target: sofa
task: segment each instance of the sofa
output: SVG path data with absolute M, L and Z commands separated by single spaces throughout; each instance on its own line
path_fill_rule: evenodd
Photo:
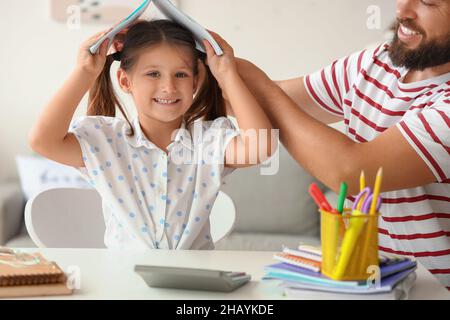
M 320 228 L 319 215 L 315 204 L 308 193 L 308 187 L 313 182 L 317 182 L 329 200 L 334 203 L 336 196 L 333 192 L 327 190 L 296 163 L 281 145 L 279 152 L 279 171 L 273 175 L 261 175 L 262 166 L 236 170 L 227 177 L 222 190 L 232 198 L 235 204 L 237 217 L 233 231 L 225 238 L 216 243 L 216 250 L 248 250 L 275 251 L 280 249 L 284 246 L 296 247 L 299 243 L 318 245 L 320 241 Z M 24 209 L 29 191 L 24 184 L 31 174 L 39 174 L 39 169 L 33 169 L 26 163 L 18 167 L 20 180 L 0 183 L 0 245 L 11 247 L 35 247 L 28 234 L 24 223 Z M 47 180 L 55 180 L 48 168 L 45 172 Z M 24 173 L 25 167 L 28 172 Z

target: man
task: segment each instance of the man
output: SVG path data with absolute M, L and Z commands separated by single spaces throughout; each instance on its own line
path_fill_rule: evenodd
M 275 127 L 280 129 L 281 141 L 300 165 L 333 190 L 338 191 L 340 183 L 344 180 L 348 185 L 348 194 L 356 195 L 359 191 L 359 177 L 361 170 L 365 171 L 367 186 L 373 186 L 378 167 L 383 167 L 382 195 L 383 199 L 382 216 L 379 221 L 379 249 L 384 252 L 415 256 L 450 291 L 450 0 L 397 0 L 397 15 L 396 34 L 392 42 L 384 44 L 373 50 L 362 51 L 337 61 L 320 71 L 304 77 L 274 83 L 264 73 L 245 60 L 239 60 L 238 67 L 242 76 L 267 113 Z M 344 119 L 345 135 L 326 125 Z M 355 197 L 349 197 L 350 204 Z

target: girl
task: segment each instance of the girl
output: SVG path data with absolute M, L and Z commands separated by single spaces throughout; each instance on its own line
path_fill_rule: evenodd
M 173 22 L 161 20 L 149 22 L 144 21 L 132 26 L 126 34 L 121 51 L 107 57 L 108 39 L 103 43 L 98 55 L 91 55 L 87 49 L 104 34 L 98 34 L 84 43 L 79 52 L 77 65 L 67 81 L 45 108 L 30 133 L 29 142 L 33 150 L 52 160 L 78 168 L 102 196 L 106 228 L 105 244 L 109 248 L 210 249 L 214 247 L 210 234 L 209 215 L 225 175 L 235 168 L 260 163 L 272 155 L 273 146 L 271 137 L 256 135 L 257 159 L 252 163 L 251 140 L 243 136 L 225 116 L 223 96 L 227 98 L 241 130 L 256 129 L 271 129 L 271 124 L 258 104 L 238 75 L 232 48 L 217 35 L 212 34 L 224 51 L 224 56 L 217 56 L 209 43 L 204 41 L 208 57 L 195 49 L 195 41 L 191 33 Z M 121 90 L 131 95 L 137 109 L 137 119 L 129 121 L 114 92 L 110 77 L 110 68 L 115 59 L 121 62 L 116 76 Z M 90 89 L 88 115 L 70 124 L 73 115 L 82 98 Z M 114 117 L 117 106 L 126 120 Z M 205 74 L 203 81 L 198 74 L 202 67 Z M 240 154 L 244 154 L 243 161 L 237 161 Z

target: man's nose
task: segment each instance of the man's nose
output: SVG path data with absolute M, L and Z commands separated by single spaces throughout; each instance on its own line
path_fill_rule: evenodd
M 420 0 L 397 0 L 396 9 L 396 14 L 398 19 L 402 20 L 406 20 L 408 19 L 413 20 L 417 18 L 416 7 L 419 1 Z

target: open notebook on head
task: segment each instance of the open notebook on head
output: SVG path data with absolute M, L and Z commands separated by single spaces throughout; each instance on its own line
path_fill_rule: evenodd
M 192 32 L 196 41 L 197 49 L 203 52 L 206 52 L 202 41 L 205 39 L 209 41 L 218 56 L 224 53 L 218 44 L 206 29 L 180 10 L 168 0 L 145 0 L 137 9 L 128 16 L 112 27 L 110 31 L 102 37 L 90 48 L 90 52 L 93 54 L 97 53 L 101 45 L 106 39 L 110 39 L 110 46 L 115 36 L 138 20 L 148 7 L 152 1 L 155 6 L 166 18 L 175 22 L 181 25 Z

